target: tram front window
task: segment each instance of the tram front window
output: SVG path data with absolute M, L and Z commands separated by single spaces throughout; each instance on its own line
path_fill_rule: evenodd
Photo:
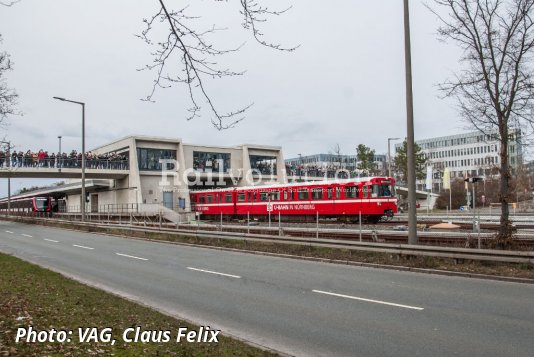
M 38 212 L 44 211 L 46 210 L 48 201 L 46 198 L 36 198 L 35 201 L 36 207 Z
M 395 195 L 394 188 L 392 185 L 386 184 L 380 184 L 382 185 L 374 184 L 376 185 L 372 185 L 372 197 L 392 197 Z

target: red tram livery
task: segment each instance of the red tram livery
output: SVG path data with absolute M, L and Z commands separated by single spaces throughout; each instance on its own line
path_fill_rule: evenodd
M 264 218 L 270 212 L 274 220 L 280 215 L 283 220 L 305 220 L 309 217 L 313 219 L 318 214 L 323 218 L 335 218 L 347 221 L 358 221 L 360 213 L 363 221 L 372 222 L 378 222 L 383 216 L 392 217 L 397 211 L 397 200 L 395 196 L 395 179 L 387 177 L 369 177 L 338 181 L 302 183 L 282 184 L 248 187 L 241 187 L 195 191 L 191 192 L 190 197 L 193 211 L 200 212 L 205 219 L 217 219 L 221 216 L 241 218 L 246 216 Z
M 40 197 L 30 197 L 26 198 L 12 199 L 10 204 L 12 212 L 35 212 L 33 213 L 42 212 L 52 212 L 52 201 L 51 197 Z M 0 204 L 0 211 L 7 211 L 8 207 L 8 203 L 7 200 L 3 200 Z

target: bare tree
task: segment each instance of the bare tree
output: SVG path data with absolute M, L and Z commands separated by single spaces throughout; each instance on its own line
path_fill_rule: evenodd
M 188 88 L 191 105 L 189 109 L 190 114 L 187 119 L 190 120 L 200 115 L 202 103 L 208 107 L 212 117 L 211 122 L 219 130 L 230 128 L 243 119 L 243 114 L 252 104 L 246 105 L 233 111 L 224 113 L 220 111 L 208 91 L 206 83 L 208 79 L 236 76 L 243 75 L 243 71 L 234 71 L 219 67 L 215 59 L 219 56 L 233 52 L 238 51 L 242 45 L 232 49 L 217 49 L 209 40 L 210 35 L 224 29 L 213 27 L 203 30 L 194 27 L 189 24 L 198 17 L 186 14 L 187 6 L 177 10 L 169 10 L 163 0 L 158 0 L 160 5 L 159 11 L 149 19 L 143 19 L 146 27 L 138 37 L 154 48 L 153 53 L 153 62 L 140 70 L 156 71 L 156 77 L 153 83 L 152 89 L 145 100 L 152 101 L 157 88 L 168 88 L 178 83 L 185 84 Z M 271 16 L 277 16 L 286 12 L 290 7 L 283 10 L 271 10 L 267 7 L 261 5 L 261 0 L 239 0 L 239 10 L 243 18 L 242 26 L 251 32 L 255 40 L 260 44 L 280 51 L 294 51 L 296 47 L 285 48 L 278 44 L 267 42 L 259 26 Z M 164 38 L 153 41 L 151 35 L 157 33 L 155 26 L 166 26 Z M 179 73 L 173 73 L 172 66 L 177 63 L 181 69 Z
M 534 87 L 532 67 L 534 51 L 534 27 L 533 16 L 534 0 L 432 0 L 437 6 L 433 11 L 442 22 L 438 32 L 443 40 L 451 40 L 460 46 L 463 51 L 461 62 L 465 67 L 440 87 L 446 95 L 456 98 L 461 115 L 482 133 L 489 135 L 496 133 L 500 144 L 500 170 L 501 180 L 499 201 L 501 205 L 500 229 L 497 238 L 497 244 L 502 247 L 510 245 L 512 236 L 512 228 L 509 216 L 510 167 L 508 160 L 508 150 L 509 136 L 513 128 L 522 129 L 525 136 L 525 130 L 533 129 Z M 443 8 L 448 12 L 448 16 L 440 15 L 439 8 Z
M 10 57 L 8 53 L 4 51 L 5 52 L 0 52 L 0 124 L 4 122 L 9 115 L 17 114 L 16 107 L 18 95 L 14 90 L 8 87 L 7 82 L 5 76 L 8 71 L 12 70 L 12 63 Z M 0 43 L 2 42 L 2 38 L 0 34 Z
M 338 166 L 336 163 L 340 163 L 339 164 L 339 168 L 343 168 L 342 159 L 342 151 L 340 147 L 339 143 L 337 143 L 333 145 L 330 152 L 333 156 L 332 165 L 334 166 Z
M 13 0 L 15 1 L 10 1 L 8 2 L 4 1 L 0 1 L 0 5 L 4 6 L 9 7 L 17 3 L 22 0 Z

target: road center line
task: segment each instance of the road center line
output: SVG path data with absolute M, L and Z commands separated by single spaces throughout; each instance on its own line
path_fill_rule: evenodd
M 187 269 L 197 271 L 213 274 L 239 279 L 242 277 L 240 276 L 228 274 L 212 271 L 200 269 L 189 267 L 187 267 Z
M 329 292 L 317 290 L 311 290 L 316 293 L 334 296 L 339 297 L 356 300 L 369 302 L 386 305 L 404 308 L 418 310 L 424 310 L 424 308 L 406 305 L 399 304 L 388 302 L 363 298 L 340 294 Z
M 117 255 L 131 258 L 145 261 L 149 261 L 148 260 L 147 258 L 143 258 L 130 255 L 119 253 L 114 253 Z
M 5 232 L 8 233 L 13 234 L 14 232 L 6 230 Z
M 72 246 L 81 248 L 90 250 L 94 250 L 94 248 L 85 246 L 77 245 L 73 244 Z
M 33 237 L 33 236 L 26 234 L 21 234 L 21 235 L 27 237 L 31 237 L 29 238 Z
M 50 239 L 46 239 L 46 238 L 43 240 L 51 242 L 57 243 L 60 241 Z

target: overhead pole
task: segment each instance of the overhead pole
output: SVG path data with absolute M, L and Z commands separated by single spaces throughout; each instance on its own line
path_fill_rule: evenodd
M 414 138 L 413 98 L 412 85 L 411 50 L 409 11 L 409 0 L 404 0 L 404 31 L 405 53 L 406 98 L 407 120 L 407 171 L 408 209 L 408 244 L 418 244 L 417 229 L 416 196 L 416 182 L 415 161 Z

